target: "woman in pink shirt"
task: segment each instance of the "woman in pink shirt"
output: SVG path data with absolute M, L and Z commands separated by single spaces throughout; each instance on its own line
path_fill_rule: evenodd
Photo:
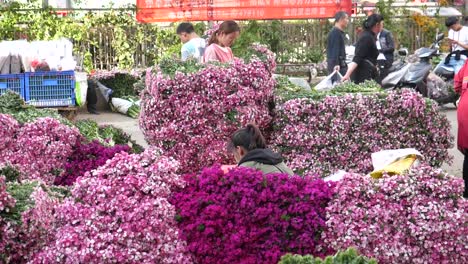
M 238 24 L 234 21 L 224 21 L 219 27 L 211 36 L 208 42 L 209 46 L 205 49 L 204 56 L 204 62 L 215 61 L 221 62 L 223 63 L 231 61 L 234 57 L 231 48 L 230 48 L 233 43 L 239 36 L 240 32 L 240 28 Z

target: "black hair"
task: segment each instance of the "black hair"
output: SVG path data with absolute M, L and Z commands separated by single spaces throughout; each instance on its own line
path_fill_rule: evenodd
M 232 152 L 239 146 L 244 148 L 248 152 L 255 149 L 263 149 L 267 147 L 265 139 L 261 132 L 257 126 L 253 124 L 248 124 L 246 127 L 238 130 L 233 134 L 228 145 L 228 151 Z
M 334 17 L 335 21 L 335 23 L 339 22 L 342 18 L 343 19 L 349 15 L 344 11 L 338 11 L 335 15 Z
M 448 28 L 458 23 L 459 23 L 459 21 L 457 17 L 451 16 L 453 17 L 449 17 L 445 20 L 445 24 L 447 28 Z
M 176 30 L 176 33 L 179 34 L 186 33 L 190 34 L 194 32 L 195 31 L 194 26 L 190 23 L 186 22 L 182 22 L 184 23 L 179 24 Z
M 370 30 L 376 25 L 384 20 L 383 16 L 379 14 L 373 14 L 368 17 L 367 18 L 363 23 L 363 28 L 366 30 Z

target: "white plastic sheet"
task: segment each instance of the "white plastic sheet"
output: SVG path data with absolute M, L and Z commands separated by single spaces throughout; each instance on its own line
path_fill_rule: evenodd
M 423 158 L 423 155 L 417 150 L 413 148 L 407 148 L 405 149 L 383 150 L 372 154 L 371 156 L 374 169 L 374 171 L 377 171 L 382 169 L 399 159 L 403 158 L 409 155 L 416 155 L 421 158 Z
M 340 83 L 343 77 L 338 71 L 335 71 L 329 75 L 319 83 L 315 86 L 315 90 L 320 91 L 325 91 L 330 90 L 335 86 Z

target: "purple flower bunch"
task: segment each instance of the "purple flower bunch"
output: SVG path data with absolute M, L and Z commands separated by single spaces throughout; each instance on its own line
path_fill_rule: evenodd
M 124 152 L 117 154 L 103 166 L 86 174 L 75 183 L 71 198 L 66 199 L 61 205 L 56 208 L 57 226 L 57 231 L 52 242 L 47 245 L 34 259 L 34 263 L 191 263 L 191 258 L 185 251 L 185 245 L 178 238 L 178 231 L 175 219 L 175 208 L 167 201 L 173 187 L 183 188 L 183 182 L 177 172 L 179 165 L 175 160 L 160 155 L 159 149 L 148 149 L 144 153 L 131 155 Z
M 460 197 L 464 188 L 462 179 L 446 175 L 439 170 L 424 165 L 400 176 L 386 176 L 378 180 L 374 180 L 370 177 L 357 174 L 349 174 L 336 186 L 336 195 L 327 208 L 327 231 L 323 233 L 324 242 L 335 250 L 342 250 L 352 246 L 364 255 L 378 259 L 379 263 L 468 263 L 468 248 L 467 244 L 468 230 L 467 220 L 468 202 Z
M 74 184 L 78 177 L 84 176 L 86 172 L 93 170 L 105 164 L 108 160 L 113 158 L 118 153 L 124 152 L 131 153 L 131 148 L 127 145 L 115 145 L 111 147 L 101 145 L 97 140 L 87 143 L 83 143 L 79 142 L 71 156 L 69 157 L 67 162 L 64 167 L 64 173 L 61 175 L 55 178 L 54 184 L 59 185 L 70 186 Z
M 181 167 L 182 172 L 191 172 L 218 162 L 223 163 L 230 163 L 234 161 L 226 154 L 226 142 L 234 131 L 250 122 L 255 122 L 260 128 L 265 129 L 270 125 L 272 118 L 269 110 L 268 103 L 273 101 L 273 90 L 276 83 L 269 70 L 272 66 L 258 59 L 253 59 L 248 64 L 239 59 L 223 66 L 210 64 L 198 72 L 191 74 L 177 72 L 173 78 L 164 75 L 149 69 L 146 76 L 146 88 L 143 93 L 140 120 L 140 127 L 149 143 L 165 150 L 167 154 L 182 162 Z
M 279 106 L 278 117 L 275 125 L 278 129 L 272 136 L 273 140 L 272 144 L 278 147 L 286 158 L 290 167 L 299 174 L 313 172 L 324 174 L 332 173 L 340 169 L 354 172 L 367 173 L 372 171 L 371 153 L 387 149 L 410 148 L 418 149 L 425 157 L 427 162 L 434 166 L 438 166 L 445 161 L 450 161 L 451 157 L 447 150 L 453 146 L 453 137 L 450 132 L 450 124 L 445 116 L 438 111 L 436 104 L 428 101 L 418 93 L 407 89 L 399 91 L 393 91 L 386 94 L 373 94 L 368 95 L 352 94 L 341 96 L 327 96 L 323 100 L 301 99 L 290 100 Z
M 188 249 L 193 255 L 197 263 L 277 263 L 281 256 L 289 252 L 301 254 L 317 254 L 322 242 L 320 238 L 321 232 L 325 227 L 325 208 L 333 194 L 333 183 L 327 183 L 320 179 L 310 177 L 304 178 L 297 176 L 291 177 L 285 174 L 269 174 L 265 175 L 260 171 L 248 168 L 238 168 L 231 170 L 226 174 L 218 167 L 206 168 L 199 174 L 191 174 L 185 175 L 188 186 L 175 192 L 171 201 L 175 204 L 177 211 L 177 220 L 179 224 L 181 238 L 186 240 Z
M 53 183 L 55 176 L 61 173 L 61 169 L 71 154 L 78 141 L 82 139 L 78 130 L 62 124 L 57 120 L 52 118 L 40 118 L 31 123 L 27 123 L 20 127 L 18 123 L 10 116 L 0 114 L 0 121 L 2 124 L 0 131 L 1 141 L 6 145 L 0 146 L 0 164 L 7 163 L 18 169 L 21 173 L 21 179 L 40 179 L 49 184 Z

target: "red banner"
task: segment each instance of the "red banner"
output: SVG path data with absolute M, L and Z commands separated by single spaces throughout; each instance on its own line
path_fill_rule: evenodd
M 352 4 L 350 0 L 236 0 L 137 0 L 137 20 L 144 23 L 159 22 L 192 21 L 207 21 L 212 20 L 216 21 L 229 20 L 270 19 L 295 19 L 328 18 L 333 17 L 336 12 L 342 10 L 351 13 Z

